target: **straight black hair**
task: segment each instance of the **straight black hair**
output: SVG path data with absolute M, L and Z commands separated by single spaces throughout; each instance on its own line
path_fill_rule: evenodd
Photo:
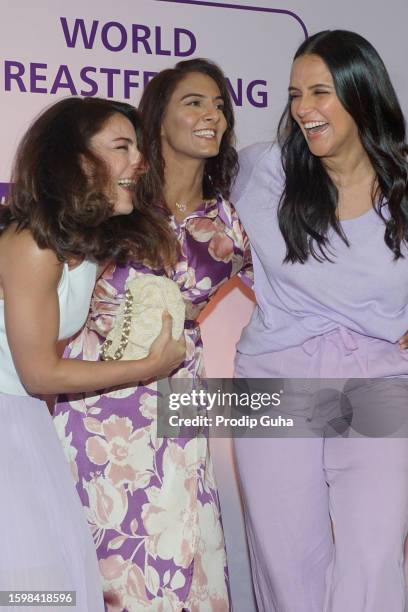
M 408 240 L 408 175 L 406 131 L 404 117 L 394 89 L 382 59 L 372 45 L 361 36 L 353 32 L 340 30 L 318 32 L 303 42 L 296 52 L 294 59 L 306 55 L 317 55 L 322 59 L 331 73 L 338 99 L 357 124 L 361 141 L 377 176 L 377 188 L 372 194 L 373 206 L 385 223 L 384 241 L 397 259 L 402 256 L 401 245 Z M 348 244 L 336 214 L 338 198 L 338 191 L 319 158 L 311 153 L 299 126 L 292 117 L 289 100 L 278 127 L 278 139 L 282 152 L 282 160 L 286 181 L 278 212 L 279 224 L 287 246 L 286 262 L 305 262 L 310 254 L 319 261 L 329 260 L 330 249 L 327 237 L 328 230 L 332 228 Z M 386 203 L 388 207 L 388 213 L 384 214 L 383 207 Z

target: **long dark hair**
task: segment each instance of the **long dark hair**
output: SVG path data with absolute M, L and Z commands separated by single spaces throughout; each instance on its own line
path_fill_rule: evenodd
M 372 194 L 374 207 L 385 223 L 385 242 L 397 258 L 401 257 L 401 244 L 408 240 L 408 174 L 406 133 L 404 117 L 395 92 L 384 64 L 374 47 L 366 40 L 356 33 L 340 30 L 318 32 L 305 41 L 298 49 L 293 59 L 310 54 L 319 56 L 325 63 L 331 73 L 338 98 L 357 125 L 361 142 L 371 162 L 377 177 L 377 190 Z M 336 215 L 338 191 L 319 158 L 312 154 L 298 125 L 291 115 L 289 101 L 279 123 L 278 138 L 281 148 L 286 181 L 278 212 L 279 224 L 287 246 L 286 261 L 304 263 L 310 254 L 319 261 L 330 259 L 327 235 L 329 228 L 333 229 L 348 243 Z M 390 214 L 384 215 L 382 206 L 386 203 Z
M 144 90 L 139 107 L 144 128 L 144 144 L 142 149 L 148 165 L 148 171 L 142 178 L 138 185 L 139 199 L 155 206 L 167 207 L 163 193 L 165 163 L 162 155 L 161 142 L 161 128 L 164 115 L 170 98 L 177 86 L 189 73 L 196 72 L 204 74 L 213 79 L 219 88 L 224 104 L 224 114 L 228 125 L 222 139 L 218 156 L 206 160 L 204 172 L 203 194 L 205 198 L 211 198 L 219 194 L 226 198 L 229 196 L 231 184 L 236 175 L 238 168 L 238 160 L 235 148 L 234 126 L 235 122 L 232 103 L 225 76 L 217 65 L 206 59 L 196 59 L 178 62 L 174 68 L 161 71 L 151 80 Z
M 141 123 L 138 111 L 128 104 L 99 98 L 81 98 L 74 97 L 64 99 L 50 106 L 37 117 L 24 136 L 18 148 L 11 177 L 11 188 L 5 206 L 0 209 L 0 232 L 15 222 L 17 230 L 29 229 L 39 247 L 53 249 L 60 261 L 75 257 L 92 259 L 96 261 L 112 260 L 122 264 L 129 258 L 145 260 L 154 265 L 160 265 L 172 257 L 171 238 L 165 225 L 148 212 L 135 211 L 126 217 L 112 216 L 113 205 L 109 198 L 110 174 L 106 164 L 90 149 L 90 141 L 112 115 L 120 113 L 130 121 L 135 129 L 138 143 L 141 139 Z M 88 169 L 86 173 L 84 159 Z

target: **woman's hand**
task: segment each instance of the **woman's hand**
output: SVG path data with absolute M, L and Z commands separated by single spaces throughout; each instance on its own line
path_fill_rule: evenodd
M 146 360 L 152 364 L 152 377 L 157 378 L 165 378 L 184 361 L 186 353 L 186 344 L 183 334 L 179 340 L 174 340 L 172 336 L 172 317 L 166 310 L 162 316 L 162 328 L 159 335 L 152 344 Z
M 408 349 L 408 330 L 399 340 L 398 342 L 400 349 Z

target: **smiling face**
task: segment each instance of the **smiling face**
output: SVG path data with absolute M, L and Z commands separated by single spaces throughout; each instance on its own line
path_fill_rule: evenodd
M 133 194 L 135 185 L 142 166 L 142 156 L 138 149 L 135 130 L 131 122 L 122 113 L 115 113 L 106 121 L 101 130 L 90 139 L 90 150 L 105 163 L 110 175 L 110 183 L 107 196 L 114 206 L 114 215 L 121 215 L 130 214 L 133 210 Z
M 170 98 L 162 121 L 161 132 L 162 155 L 165 162 L 171 157 L 181 160 L 190 159 L 205 160 L 218 154 L 222 138 L 227 128 L 227 122 L 223 112 L 224 104 L 220 91 L 215 81 L 207 75 L 197 72 L 190 72 L 178 84 Z
M 345 109 L 338 98 L 331 73 L 325 63 L 319 56 L 311 54 L 300 56 L 294 61 L 291 73 L 289 90 L 291 114 L 294 120 L 300 127 L 312 154 L 324 159 L 337 158 L 346 156 L 355 149 L 362 147 L 357 126 L 353 118 Z

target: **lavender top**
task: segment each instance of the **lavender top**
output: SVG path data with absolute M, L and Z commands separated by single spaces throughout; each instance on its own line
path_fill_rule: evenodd
M 240 153 L 240 172 L 235 184 L 232 198 L 251 243 L 255 279 L 254 283 L 257 305 L 249 323 L 243 332 L 237 348 L 243 354 L 258 355 L 299 345 L 313 337 L 344 327 L 363 335 L 395 343 L 408 328 L 408 252 L 404 247 L 404 257 L 394 262 L 392 253 L 384 241 L 385 224 L 373 209 L 354 219 L 342 221 L 342 225 L 350 244 L 349 248 L 334 231 L 329 231 L 329 237 L 334 263 L 327 261 L 321 263 L 310 257 L 305 264 L 282 264 L 287 249 L 278 225 L 277 208 L 284 184 L 284 175 L 278 146 L 266 143 L 249 146 Z

